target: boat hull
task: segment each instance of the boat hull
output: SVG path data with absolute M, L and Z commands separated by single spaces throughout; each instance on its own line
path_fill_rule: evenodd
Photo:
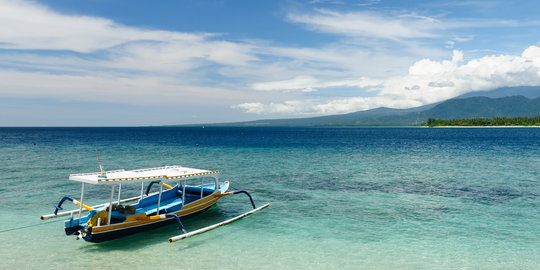
M 176 219 L 163 219 L 161 220 L 156 220 L 155 222 L 129 227 L 96 233 L 92 232 L 92 228 L 88 228 L 88 230 L 83 237 L 85 241 L 97 243 L 115 239 L 119 238 L 133 234 L 158 228 L 167 225 L 177 223 Z M 182 220 L 196 216 L 204 212 L 214 205 L 211 205 L 203 209 L 181 217 Z

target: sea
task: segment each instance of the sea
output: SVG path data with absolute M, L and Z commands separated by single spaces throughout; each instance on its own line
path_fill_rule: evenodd
M 307 269 L 540 269 L 540 128 L 515 128 L 325 127 L 198 127 L 48 127 L 0 128 L 0 269 Z M 40 215 L 53 213 L 54 205 L 64 196 L 80 197 L 81 183 L 68 180 L 69 174 L 99 171 L 96 149 L 105 170 L 130 169 L 175 165 L 221 171 L 220 180 L 231 182 L 231 189 L 245 189 L 251 193 L 257 206 L 270 202 L 268 208 L 223 227 L 173 243 L 167 243 L 168 238 L 181 233 L 176 224 L 101 243 L 89 243 L 64 234 L 63 218 L 40 221 Z M 241 194 L 226 197 L 200 216 L 182 221 L 188 232 L 243 214 L 252 208 L 247 197 Z M 86 185 L 85 204 L 96 204 L 108 201 L 110 187 Z M 126 185 L 121 188 L 126 197 L 139 194 L 141 185 Z M 64 209 L 77 209 L 74 205 L 66 203 Z

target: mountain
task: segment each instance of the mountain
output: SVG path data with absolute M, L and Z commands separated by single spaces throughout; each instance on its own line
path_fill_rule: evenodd
M 480 118 L 505 117 L 512 117 L 525 116 L 530 117 L 540 115 L 540 98 L 530 99 L 523 96 L 511 96 L 509 97 L 496 98 L 480 97 L 474 97 L 459 99 L 454 99 L 448 100 L 440 104 L 429 110 L 423 111 L 422 115 L 431 118 L 451 119 L 452 118 Z
M 442 102 L 406 109 L 379 108 L 345 114 L 305 118 L 281 119 L 268 119 L 244 122 L 213 124 L 204 124 L 210 126 L 401 126 L 420 125 L 426 122 L 428 118 L 449 119 L 492 117 L 511 117 L 526 116 L 530 117 L 540 115 L 540 87 L 505 87 L 487 91 L 480 91 L 468 93 Z
M 241 126 L 340 126 L 363 125 L 389 125 L 386 118 L 405 115 L 410 113 L 419 112 L 433 107 L 436 105 L 428 105 L 425 106 L 407 109 L 400 109 L 384 108 L 384 107 L 363 111 L 355 112 L 346 114 L 325 116 L 306 118 L 280 119 L 269 119 L 235 123 L 221 124 L 216 125 Z
M 464 98 L 481 96 L 485 97 L 494 98 L 499 98 L 509 96 L 523 96 L 532 99 L 540 97 L 540 87 L 536 86 L 522 86 L 520 87 L 505 87 L 499 88 L 489 91 L 480 91 L 470 92 L 457 97 L 455 98 Z
M 397 116 L 387 116 L 381 120 L 391 123 L 399 123 L 403 125 L 417 125 L 425 122 L 428 118 L 445 119 L 478 118 L 507 117 L 518 117 L 522 116 L 531 117 L 540 115 L 540 98 L 530 99 L 523 96 L 512 96 L 508 97 L 497 98 L 479 97 L 471 97 L 467 98 L 451 99 L 443 102 L 430 109 L 414 113 Z

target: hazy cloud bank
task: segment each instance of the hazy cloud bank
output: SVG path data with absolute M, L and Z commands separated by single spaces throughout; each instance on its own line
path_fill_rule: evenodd
M 435 61 L 428 59 L 422 59 L 411 66 L 407 75 L 380 79 L 361 78 L 356 81 L 339 82 L 324 84 L 313 78 L 297 78 L 287 81 L 280 81 L 254 85 L 257 89 L 276 90 L 280 88 L 285 91 L 293 89 L 313 89 L 318 88 L 356 85 L 360 87 L 370 86 L 376 89 L 380 89 L 375 97 L 361 97 L 322 99 L 298 100 L 292 100 L 281 103 L 263 103 L 259 102 L 238 104 L 237 107 L 249 113 L 318 114 L 325 114 L 344 113 L 381 107 L 405 108 L 424 105 L 440 101 L 473 91 L 489 90 L 500 87 L 509 86 L 533 86 L 540 85 L 540 46 L 530 46 L 520 56 L 504 55 L 492 55 L 464 62 L 462 51 L 454 51 L 452 60 Z

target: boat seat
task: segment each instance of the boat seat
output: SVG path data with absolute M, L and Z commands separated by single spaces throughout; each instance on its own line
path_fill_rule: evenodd
M 165 213 L 177 211 L 181 209 L 182 202 L 181 198 L 175 198 L 170 200 L 164 201 L 160 203 L 160 212 L 164 211 Z M 144 208 L 146 215 L 149 215 L 156 214 L 157 208 L 157 203 L 156 205 L 152 207 Z
M 143 208 L 154 205 L 157 205 L 158 197 L 160 196 L 154 195 L 139 200 L 139 203 L 135 206 L 138 208 Z M 161 201 L 162 203 L 167 201 L 178 197 L 177 192 L 178 192 L 178 188 L 176 185 L 173 189 L 167 190 L 162 192 L 161 197 Z

